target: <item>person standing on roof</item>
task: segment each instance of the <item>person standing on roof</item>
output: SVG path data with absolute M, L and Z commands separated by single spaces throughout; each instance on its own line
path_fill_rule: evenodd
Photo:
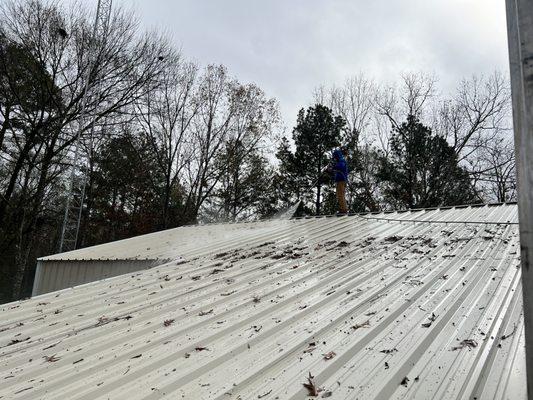
M 335 149 L 332 154 L 332 162 L 330 166 L 330 172 L 334 175 L 334 179 L 336 183 L 336 193 L 339 206 L 339 210 L 338 214 L 346 214 L 348 210 L 345 197 L 347 178 L 348 180 L 348 173 L 347 164 L 345 159 L 340 149 Z

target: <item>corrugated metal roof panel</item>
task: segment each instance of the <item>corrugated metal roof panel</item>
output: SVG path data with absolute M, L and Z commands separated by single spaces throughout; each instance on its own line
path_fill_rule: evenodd
M 0 327 L 0 398 L 33 399 L 148 399 L 171 398 L 200 399 L 304 399 L 309 392 L 303 385 L 311 374 L 321 397 L 337 399 L 385 399 L 526 398 L 524 344 L 516 206 L 503 205 L 495 207 L 466 208 L 332 218 L 319 218 L 231 225 L 225 238 L 224 225 L 182 229 L 197 238 L 196 243 L 180 248 L 181 259 L 139 273 L 117 277 L 3 306 Z M 213 240 L 202 240 L 202 235 L 210 230 Z

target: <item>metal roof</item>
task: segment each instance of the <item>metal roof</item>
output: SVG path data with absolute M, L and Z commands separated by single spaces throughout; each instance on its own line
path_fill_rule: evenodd
M 320 398 L 345 399 L 526 399 L 525 363 L 517 213 L 515 204 L 334 218 L 318 218 L 181 228 L 172 233 L 174 238 L 192 238 L 181 247 L 161 240 L 161 249 L 170 244 L 175 260 L 151 269 L 80 286 L 1 306 L 0 339 L 0 399 L 303 399 L 315 389 Z M 155 243 L 154 235 L 134 241 L 147 249 L 145 238 Z

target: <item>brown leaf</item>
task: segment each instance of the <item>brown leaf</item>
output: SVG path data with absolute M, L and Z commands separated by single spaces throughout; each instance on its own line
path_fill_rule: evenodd
M 462 349 L 466 347 L 469 348 L 473 348 L 477 347 L 477 343 L 475 340 L 471 339 L 466 339 L 462 341 L 461 341 L 459 346 L 452 347 L 452 351 L 458 350 Z
M 213 313 L 213 309 L 208 310 L 210 311 L 202 311 L 197 315 L 202 316 L 208 315 L 212 313 Z
M 163 324 L 166 328 L 167 327 L 174 323 L 176 321 L 173 319 L 166 319 L 168 320 L 164 320 Z
M 331 391 L 327 391 L 323 393 L 321 397 L 324 398 L 328 398 L 332 396 L 332 392 Z
M 223 269 L 219 269 L 215 268 L 209 275 L 214 275 L 224 271 Z
M 56 357 L 55 354 L 51 356 L 43 356 L 43 357 L 45 360 L 45 362 L 56 362 L 61 359 L 59 358 L 61 357 Z
M 325 360 L 329 360 L 335 357 L 336 355 L 336 353 L 332 351 L 329 352 L 323 355 Z
M 407 387 L 409 381 L 408 377 L 404 377 L 402 381 L 399 383 L 402 385 L 406 387 Z
M 305 350 L 302 352 L 307 353 L 312 353 L 316 348 L 316 343 L 314 342 L 312 342 L 308 344 L 309 347 Z
M 131 357 L 131 359 L 136 359 L 142 357 L 142 354 L 138 354 L 138 355 Z
M 370 327 L 370 321 L 368 320 L 360 324 L 356 324 L 352 326 L 352 329 L 356 330 L 362 328 L 366 328 Z
M 380 352 L 385 354 L 389 354 L 399 351 L 395 348 L 391 349 L 385 349 L 380 351 Z
M 263 394 L 258 395 L 258 399 L 260 399 L 269 395 L 273 390 L 271 388 L 271 390 Z
M 198 346 L 200 347 L 195 347 L 195 349 L 198 353 L 200 351 L 210 350 L 206 347 L 204 347 Z
M 308 391 L 308 396 L 317 397 L 318 397 L 319 393 L 321 389 L 317 387 L 313 377 L 309 371 L 309 375 L 307 379 L 307 383 L 303 383 L 303 385 Z
M 501 338 L 501 340 L 505 340 L 513 335 L 516 331 L 516 324 L 514 324 L 513 329 L 509 334 L 504 334 Z
M 9 342 L 7 346 L 9 346 L 26 341 L 30 339 L 30 337 L 28 337 L 24 339 L 13 339 Z

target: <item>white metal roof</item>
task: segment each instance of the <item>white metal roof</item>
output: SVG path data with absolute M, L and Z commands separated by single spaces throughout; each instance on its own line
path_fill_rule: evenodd
M 331 218 L 319 218 L 177 229 L 160 247 L 173 246 L 172 255 L 177 260 L 143 272 L 121 276 L 0 306 L 0 399 L 305 399 L 309 391 L 305 386 L 310 373 L 320 396 L 335 399 L 526 399 L 525 361 L 516 205 L 494 206 Z M 193 238 L 180 248 L 171 238 Z M 152 248 L 140 237 L 134 243 Z

